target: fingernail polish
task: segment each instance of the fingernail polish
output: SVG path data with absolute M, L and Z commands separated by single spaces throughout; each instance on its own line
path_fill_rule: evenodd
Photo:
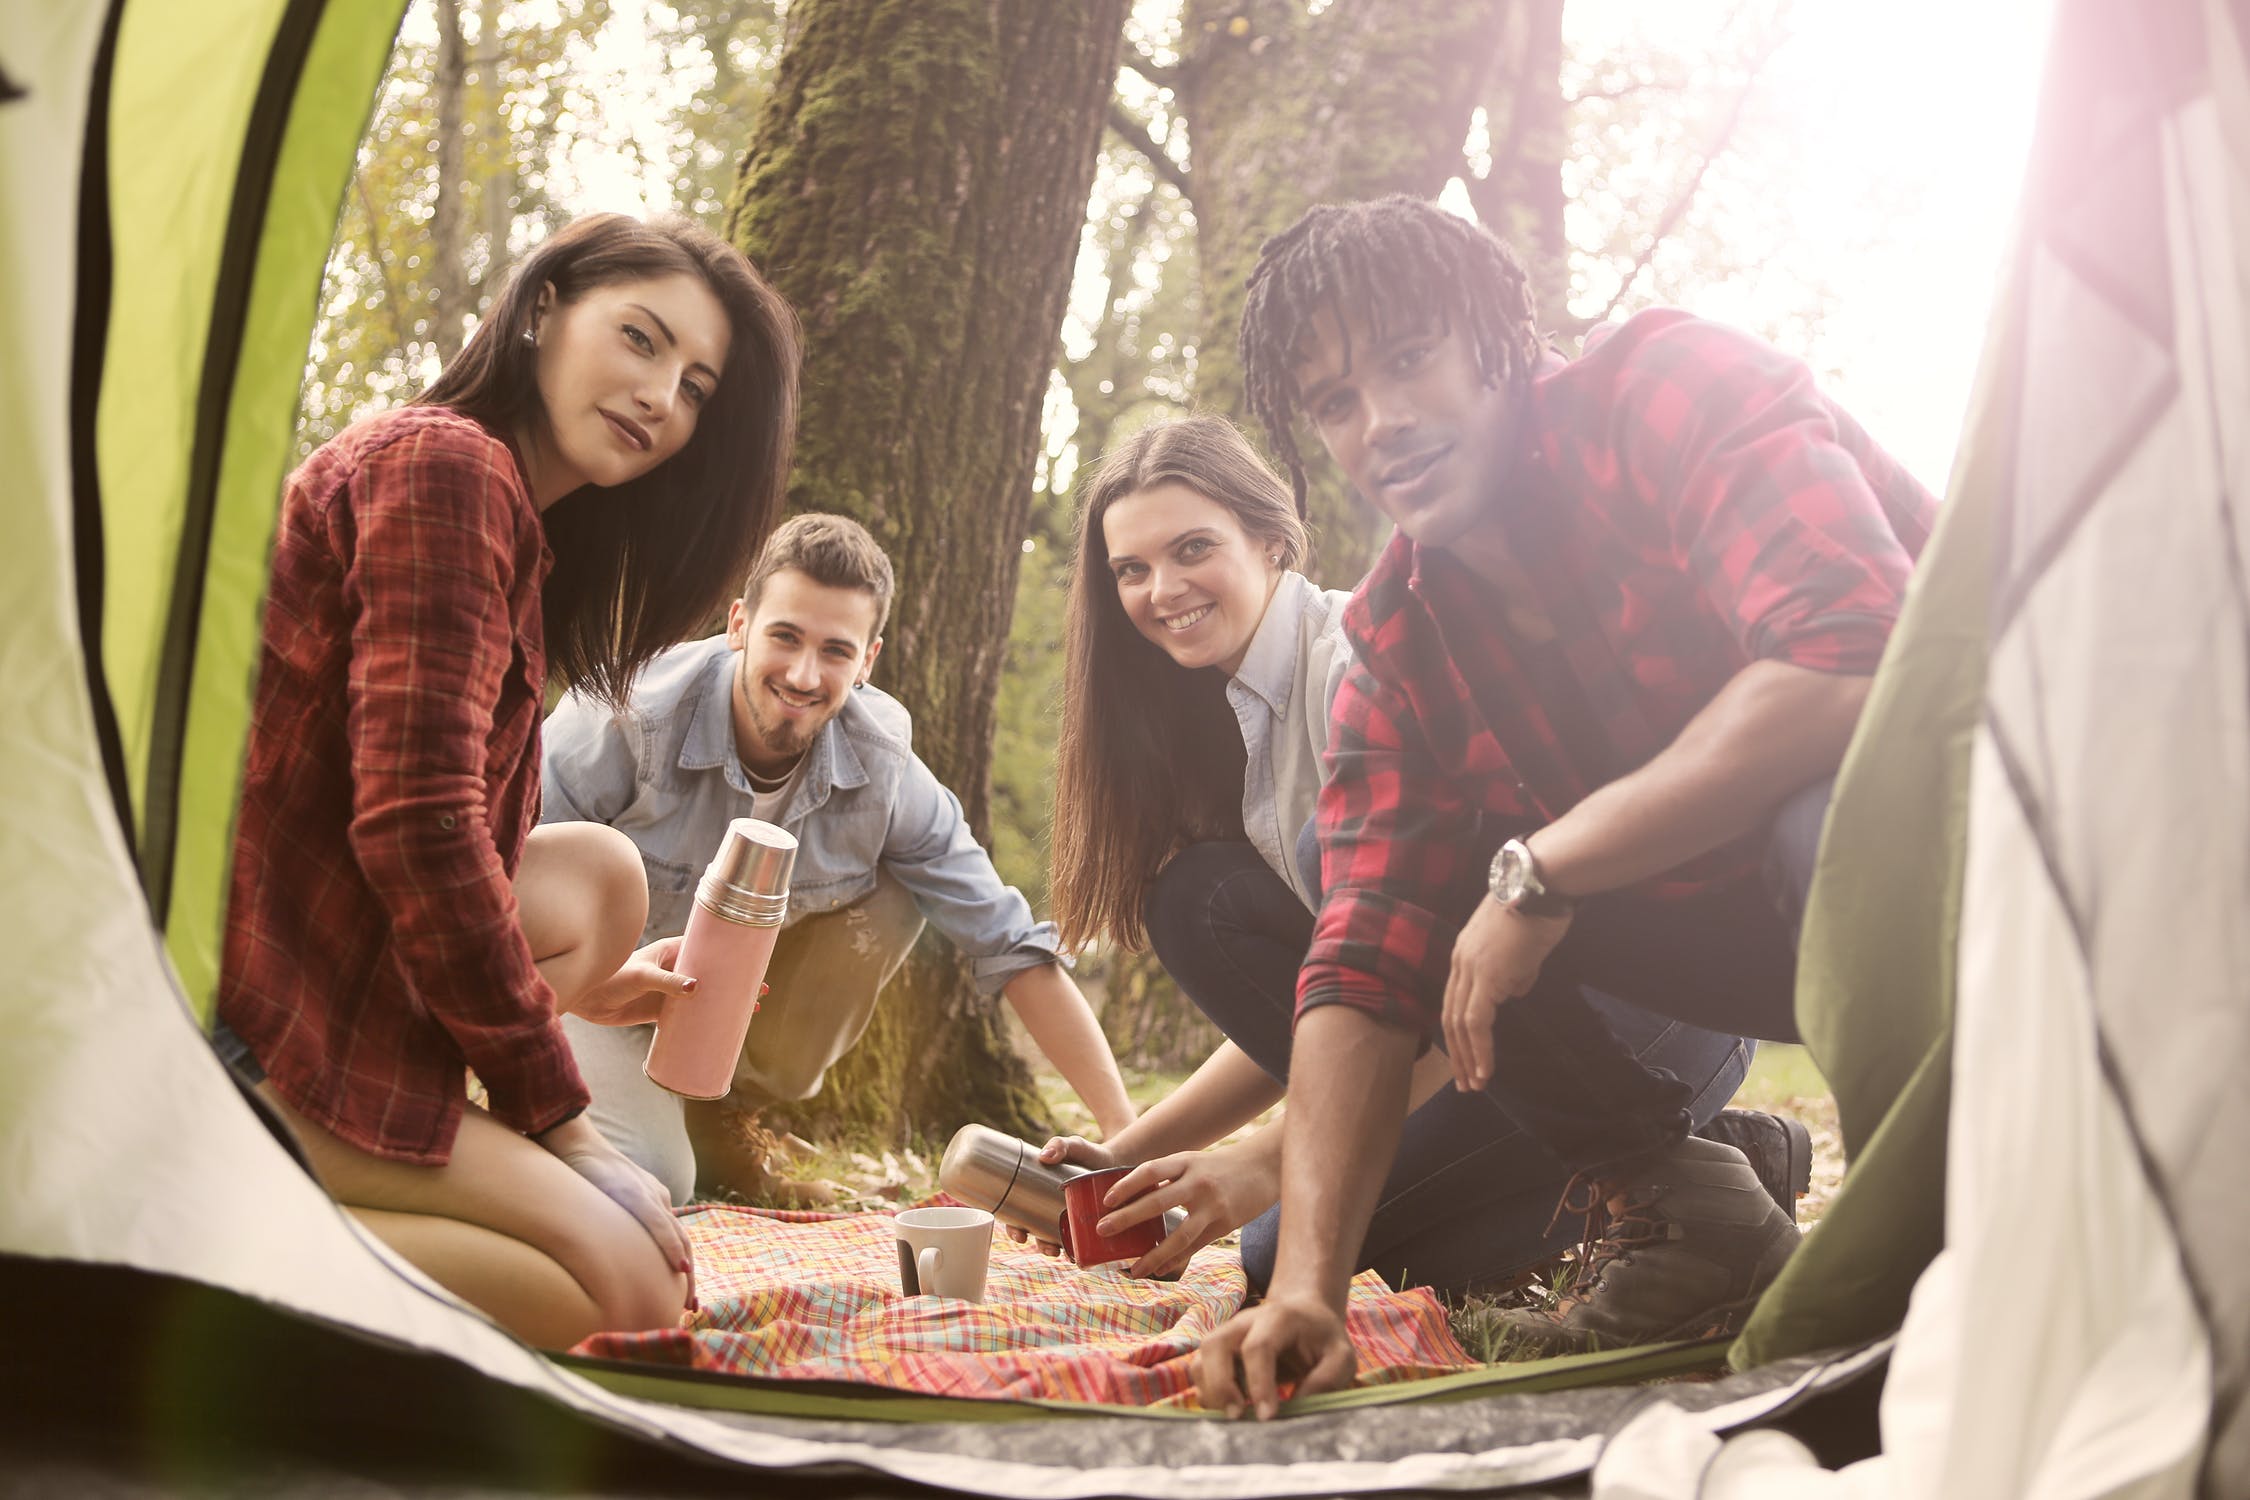
M 697 987 L 698 982 L 694 977 L 689 977 L 684 981 L 683 988 L 683 992 L 690 993 L 694 992 Z

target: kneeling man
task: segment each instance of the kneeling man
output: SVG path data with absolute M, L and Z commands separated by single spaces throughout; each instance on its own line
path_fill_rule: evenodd
M 651 893 L 644 943 L 683 932 L 701 875 L 731 819 L 748 815 L 784 827 L 799 840 L 788 917 L 768 971 L 769 996 L 749 1032 L 730 1096 L 718 1102 L 681 1101 L 642 1076 L 651 1028 L 565 1023 L 602 1133 L 685 1202 L 694 1190 L 756 1192 L 765 1178 L 747 1123 L 768 1103 L 808 1099 L 869 1024 L 879 995 L 929 920 L 973 960 L 979 985 L 1001 992 L 1107 1135 L 1134 1118 L 1113 1058 L 1088 1005 L 1063 966 L 1058 936 L 998 874 L 967 828 L 959 802 L 913 752 L 908 711 L 869 682 L 894 589 L 891 562 L 863 526 L 839 515 L 807 514 L 789 519 L 770 539 L 721 635 L 673 648 L 644 671 L 623 714 L 572 695 L 545 725 L 543 821 L 592 820 L 624 831 L 641 851 Z

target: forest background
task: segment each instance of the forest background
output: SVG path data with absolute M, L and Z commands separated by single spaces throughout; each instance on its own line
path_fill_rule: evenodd
M 410 398 L 460 346 L 511 263 L 561 222 L 595 208 L 686 211 L 741 245 L 797 305 L 808 331 L 807 391 L 792 507 L 843 510 L 870 524 L 898 562 L 902 587 L 878 680 L 916 714 L 916 750 L 958 794 L 1001 869 L 1042 911 L 1074 481 L 1112 440 L 1190 404 L 1242 418 L 1232 335 L 1256 246 L 1316 201 L 1412 191 L 1490 225 L 1528 258 L 1543 317 L 1566 346 L 1594 324 L 1663 302 L 1733 321 L 1804 357 L 1927 483 L 1942 488 L 2028 129 L 2040 0 L 1831 8 L 1812 0 L 431 0 L 411 0 L 342 212 L 308 364 L 299 438 L 305 453 L 357 416 Z M 1052 1113 L 952 954 L 932 938 L 801 1127 L 904 1142 L 973 1119 L 1036 1135 Z M 1164 1073 L 1199 1061 L 1215 1038 L 1145 958 L 1097 951 L 1080 965 L 1122 1059 Z M 1350 587 L 1381 541 L 1369 514 L 1323 472 L 1314 496 L 1320 582 Z

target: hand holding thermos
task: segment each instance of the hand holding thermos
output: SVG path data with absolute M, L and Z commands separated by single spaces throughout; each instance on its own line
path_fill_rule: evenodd
M 674 967 L 694 982 L 693 993 L 666 997 L 643 1071 L 652 1081 L 675 1093 L 699 1099 L 720 1098 L 729 1090 L 787 906 L 797 841 L 789 832 L 760 820 L 733 819 L 699 887 Z

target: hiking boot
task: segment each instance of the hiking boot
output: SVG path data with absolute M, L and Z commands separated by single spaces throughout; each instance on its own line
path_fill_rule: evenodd
M 1573 1180 L 1557 1213 L 1583 1213 L 1600 1232 L 1582 1249 L 1577 1278 L 1551 1310 L 1510 1312 L 1505 1318 L 1513 1334 L 1546 1354 L 1559 1354 L 1732 1333 L 1799 1243 L 1799 1233 L 1737 1148 L 1691 1136 L 1672 1148 Z
M 1723 1110 L 1694 1135 L 1735 1148 L 1741 1151 L 1775 1201 L 1795 1223 L 1798 1200 L 1809 1191 L 1813 1148 L 1807 1127 L 1795 1119 L 1764 1112 L 1731 1108 Z

